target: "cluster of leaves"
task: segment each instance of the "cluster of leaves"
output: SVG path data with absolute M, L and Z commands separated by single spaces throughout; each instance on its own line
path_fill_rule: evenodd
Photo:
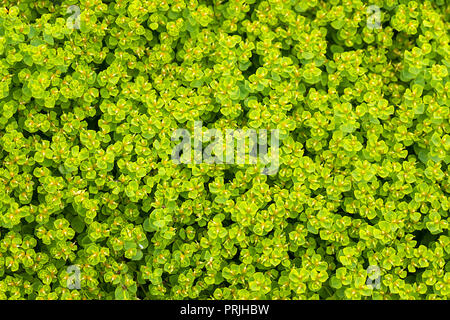
M 175 0 L 0 0 L 0 299 L 446 299 L 450 298 L 449 176 L 450 148 L 448 5 L 443 1 L 373 0 Z M 173 164 L 170 154 L 176 143 L 170 139 L 175 128 L 193 128 L 194 121 L 202 121 L 206 129 L 280 129 L 280 166 L 276 175 L 262 176 L 256 164 Z M 80 269 L 80 289 L 69 288 L 67 267 L 75 264 Z M 368 28 L 369 4 L 380 7 L 380 28 Z M 79 29 L 67 26 L 69 5 L 80 6 Z M 380 288 L 366 285 L 369 265 L 380 269 Z

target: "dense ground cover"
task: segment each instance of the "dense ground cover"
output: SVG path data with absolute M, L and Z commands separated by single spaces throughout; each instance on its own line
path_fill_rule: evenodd
M 0 299 L 445 299 L 450 298 L 449 177 L 450 147 L 448 6 L 445 1 L 273 0 L 115 0 L 50 1 L 0 0 Z M 204 129 L 279 130 L 279 168 L 272 174 L 261 174 L 261 163 L 174 163 L 172 155 L 175 145 L 171 134 L 180 127 L 193 131 L 195 121 L 201 121 Z

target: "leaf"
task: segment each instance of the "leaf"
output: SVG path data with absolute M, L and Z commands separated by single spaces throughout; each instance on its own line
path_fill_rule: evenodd
M 49 45 L 53 45 L 54 43 L 53 37 L 52 36 L 48 34 L 44 34 L 43 38 L 45 42 L 49 44 Z
M 122 285 L 118 285 L 120 286 L 116 288 L 115 293 L 115 299 L 118 300 L 130 300 L 130 294 L 127 290 L 122 287 Z
M 143 256 L 143 252 L 140 250 L 138 250 L 136 254 L 137 255 L 135 255 L 130 259 L 137 261 L 137 260 L 141 260 Z
M 148 232 L 152 232 L 156 231 L 156 229 L 150 221 L 148 217 L 146 220 L 145 218 L 143 225 L 143 229 Z
M 71 224 L 72 228 L 78 233 L 82 233 L 85 227 L 85 222 L 77 216 L 72 219 Z

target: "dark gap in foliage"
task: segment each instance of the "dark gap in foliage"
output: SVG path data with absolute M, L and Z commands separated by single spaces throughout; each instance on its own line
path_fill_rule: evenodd
M 88 126 L 87 127 L 88 130 L 100 131 L 100 127 L 98 125 L 98 120 L 100 120 L 101 116 L 101 114 L 98 114 L 93 117 L 88 117 L 84 120 L 86 121 Z
M 414 144 L 412 144 L 410 145 L 405 147 L 405 150 L 409 151 L 408 152 L 409 157 L 411 155 L 415 155 L 417 159 L 418 156 L 415 151 L 414 148 Z
M 255 74 L 257 69 L 261 66 L 260 61 L 261 56 L 255 53 L 257 52 L 253 51 L 251 56 L 249 59 L 251 63 L 251 66 L 247 69 L 244 71 L 241 72 L 248 81 L 249 76 Z
M 111 175 L 116 178 L 118 178 L 120 172 L 117 165 L 117 161 L 114 161 L 114 163 L 113 167 L 111 171 Z
M 25 138 L 27 138 L 38 135 L 42 140 L 51 141 L 51 138 L 48 136 L 43 132 L 39 130 L 35 132 L 31 133 L 24 129 L 23 130 L 19 132 L 21 132 Z
M 440 234 L 433 235 L 427 228 L 423 228 L 423 229 L 412 232 L 416 241 L 417 241 L 417 248 L 419 245 L 423 245 L 427 246 L 430 243 L 438 241 L 436 240 L 442 235 Z
M 235 177 L 234 171 L 233 173 L 230 168 L 229 170 L 225 170 L 224 173 L 224 183 L 231 183 Z

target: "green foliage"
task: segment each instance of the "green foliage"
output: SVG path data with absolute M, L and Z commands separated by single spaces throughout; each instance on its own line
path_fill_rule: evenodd
M 67 8 L 77 1 L 1 0 L 0 6 L 0 299 L 450 299 L 449 174 L 450 151 L 449 60 L 449 8 L 445 1 L 362 0 L 241 0 L 219 1 L 193 0 L 80 0 L 79 26 L 68 24 Z M 201 121 L 206 129 L 280 129 L 280 167 L 275 175 L 263 176 L 256 164 L 174 164 L 170 155 L 176 143 L 170 137 L 176 128 L 192 129 L 195 121 Z M 380 7 L 381 28 L 369 28 L 370 4 Z M 67 287 L 71 264 L 80 269 L 80 289 Z M 377 277 L 367 273 L 369 266 L 379 267 L 380 287 L 366 285 Z

